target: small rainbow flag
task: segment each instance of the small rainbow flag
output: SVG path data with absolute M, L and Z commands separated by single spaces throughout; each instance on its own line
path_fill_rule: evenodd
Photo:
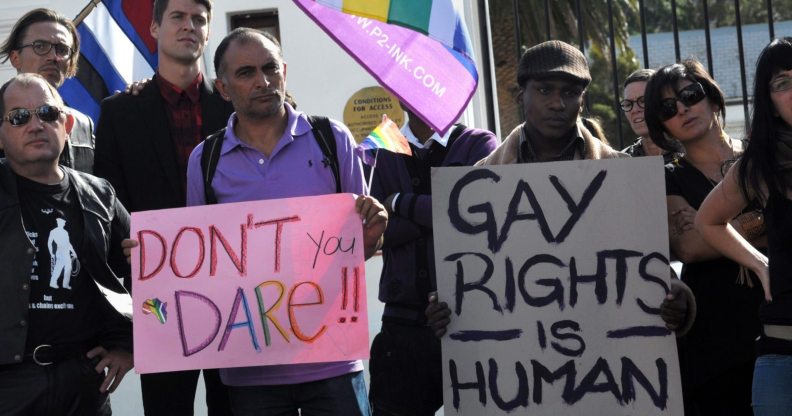
M 165 324 L 167 320 L 167 302 L 163 302 L 157 298 L 152 299 L 148 299 L 143 303 L 142 308 L 142 312 L 147 315 L 152 314 L 156 317 L 161 324 Z
M 365 164 L 373 165 L 375 161 L 369 150 L 384 149 L 395 153 L 399 153 L 407 155 L 412 155 L 411 149 L 407 140 L 396 124 L 384 114 L 382 121 L 356 148 L 362 152 Z

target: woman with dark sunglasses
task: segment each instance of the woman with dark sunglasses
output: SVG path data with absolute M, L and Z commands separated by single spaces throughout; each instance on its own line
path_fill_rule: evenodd
M 750 269 L 760 277 L 768 302 L 762 304 L 759 315 L 762 325 L 762 334 L 756 343 L 757 356 L 753 384 L 753 403 L 755 416 L 792 415 L 792 36 L 774 40 L 760 53 L 756 68 L 752 117 L 749 133 L 749 145 L 741 160 L 727 173 L 726 177 L 705 200 L 696 219 L 696 225 L 707 242 L 724 254 Z M 769 258 L 728 227 L 729 218 L 741 211 L 752 201 L 758 201 L 766 215 Z
M 725 103 L 721 89 L 699 62 L 690 60 L 660 68 L 650 79 L 645 90 L 645 119 L 651 139 L 662 148 L 673 152 L 680 144 L 685 152 L 665 167 L 670 250 L 684 265 L 681 278 L 693 290 L 698 306 L 698 315 L 690 331 L 679 343 L 684 398 L 687 415 L 751 415 L 751 383 L 754 359 L 753 344 L 760 328 L 757 311 L 762 295 L 761 288 L 742 273 L 739 265 L 725 257 L 704 241 L 692 225 L 695 213 L 707 195 L 722 178 L 728 167 L 743 151 L 742 142 L 730 138 L 722 129 Z M 758 232 L 752 221 L 758 215 L 750 212 L 731 221 L 738 231 L 755 243 Z

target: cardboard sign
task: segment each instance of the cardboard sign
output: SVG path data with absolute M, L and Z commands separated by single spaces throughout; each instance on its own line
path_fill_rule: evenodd
M 433 211 L 435 246 L 439 298 L 452 308 L 451 323 L 442 341 L 445 415 L 604 415 L 682 415 L 682 403 L 675 335 L 666 328 L 658 313 L 669 286 L 668 247 L 665 197 L 661 157 L 595 161 L 578 161 L 471 168 L 442 168 L 433 171 Z
M 354 208 L 354 196 L 347 194 L 330 195 L 228 204 L 132 213 L 132 235 L 141 245 L 132 254 L 135 367 L 139 373 L 148 373 L 192 369 L 338 361 L 368 358 L 368 333 L 363 240 L 361 221 Z

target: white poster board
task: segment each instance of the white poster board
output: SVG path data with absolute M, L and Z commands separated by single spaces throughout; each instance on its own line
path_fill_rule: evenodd
M 451 309 L 451 323 L 442 341 L 445 415 L 609 415 L 682 415 L 682 399 L 675 337 L 659 317 L 659 307 L 667 291 L 669 281 L 667 223 L 662 160 L 658 157 L 613 160 L 557 162 L 476 168 L 443 168 L 432 171 L 433 213 L 438 293 Z

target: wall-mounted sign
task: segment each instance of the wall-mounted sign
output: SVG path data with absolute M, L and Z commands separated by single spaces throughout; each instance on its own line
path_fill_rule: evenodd
M 397 98 L 389 92 L 383 88 L 378 86 L 364 88 L 353 94 L 346 103 L 343 116 L 344 122 L 349 128 L 353 135 L 357 143 L 362 142 L 371 131 L 375 129 L 382 119 L 382 114 L 386 114 L 391 120 L 399 126 L 403 126 L 405 119 L 404 113 Z

